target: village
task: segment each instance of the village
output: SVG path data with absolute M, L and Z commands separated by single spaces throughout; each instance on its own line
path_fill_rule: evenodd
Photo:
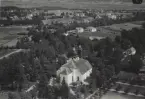
M 143 10 L 139 11 L 125 10 L 115 11 L 117 10 L 99 10 L 101 11 L 93 10 L 41 10 L 34 9 L 32 10 L 18 10 L 23 13 L 25 11 L 25 15 L 16 16 L 17 10 L 13 10 L 3 11 L 7 14 L 13 15 L 8 17 L 4 16 L 0 17 L 0 21 L 5 21 L 9 20 L 10 24 L 5 24 L 1 23 L 1 28 L 16 26 L 26 26 L 25 30 L 20 30 L 21 32 L 14 33 L 10 32 L 4 37 L 0 39 L 5 42 L 1 44 L 0 51 L 0 99 L 113 99 L 112 96 L 116 99 L 145 99 L 145 66 L 144 68 L 145 60 L 145 56 L 144 52 L 145 44 L 144 38 L 145 24 L 143 15 L 145 14 Z M 7 38 L 11 35 L 15 37 L 11 39 Z M 21 21 L 27 22 L 25 24 Z

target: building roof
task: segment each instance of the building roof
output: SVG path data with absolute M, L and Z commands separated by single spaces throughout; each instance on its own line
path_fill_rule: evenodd
M 59 18 L 55 19 L 52 19 L 42 20 L 42 22 L 44 25 L 49 24 L 53 23 L 52 22 L 65 23 L 73 22 L 74 20 L 70 18 Z
M 90 26 L 88 27 L 86 28 L 88 29 L 97 29 L 94 27 Z
M 59 73 L 62 74 L 66 75 L 72 73 L 73 69 L 75 69 L 79 70 L 80 73 L 83 74 L 85 73 L 92 68 L 91 64 L 86 60 L 84 59 L 76 58 L 72 58 L 68 60 L 66 64 L 65 64 L 60 68 L 65 68 Z
M 73 69 L 68 68 L 64 69 L 61 73 L 60 71 L 60 74 L 67 75 L 71 73 L 73 71 L 71 70 Z

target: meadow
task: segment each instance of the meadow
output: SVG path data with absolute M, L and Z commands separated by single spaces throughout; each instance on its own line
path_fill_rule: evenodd
M 27 33 L 28 31 L 27 30 L 27 26 L 9 26 L 7 27 L 0 27 L 0 45 L 1 45 L 5 44 L 11 41 L 15 42 L 14 41 L 14 39 L 15 39 L 20 36 L 16 35 L 19 33 Z M 11 44 L 10 42 L 9 44 Z

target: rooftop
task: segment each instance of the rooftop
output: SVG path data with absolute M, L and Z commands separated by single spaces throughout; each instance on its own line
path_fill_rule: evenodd
M 44 24 L 51 24 L 53 22 L 57 22 L 60 23 L 58 22 L 63 23 L 68 23 L 74 21 L 73 19 L 69 18 L 54 18 L 56 19 L 52 19 L 42 20 L 43 25 Z
M 65 74 L 70 74 L 71 73 L 73 69 L 78 69 L 79 70 L 81 74 L 83 74 L 92 68 L 91 64 L 86 60 L 84 59 L 74 58 L 72 58 L 68 60 L 66 64 L 65 64 L 60 68 L 64 68 L 61 73 L 62 74 L 67 75 Z

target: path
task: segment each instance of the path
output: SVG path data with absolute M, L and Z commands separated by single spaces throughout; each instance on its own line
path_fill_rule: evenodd
M 6 58 L 15 53 L 17 53 L 23 51 L 23 49 L 19 49 L 17 50 L 12 52 L 5 55 L 1 57 L 0 58 L 1 59 Z

